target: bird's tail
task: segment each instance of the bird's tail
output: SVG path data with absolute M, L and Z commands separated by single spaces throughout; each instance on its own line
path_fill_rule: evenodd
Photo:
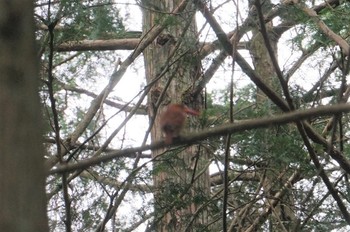
M 165 144 L 169 145 L 172 144 L 173 140 L 173 136 L 170 134 L 166 134 L 165 138 L 164 139 Z

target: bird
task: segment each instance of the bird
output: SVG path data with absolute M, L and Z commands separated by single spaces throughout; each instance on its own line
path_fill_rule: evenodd
M 196 116 L 200 115 L 199 114 L 199 112 L 192 109 L 182 104 L 170 104 L 167 108 L 161 115 L 160 120 L 160 124 L 161 128 L 165 135 L 165 139 L 164 140 L 165 144 L 169 145 L 173 143 L 173 139 L 175 138 L 179 138 L 180 134 L 181 131 L 185 123 L 186 118 L 188 114 Z

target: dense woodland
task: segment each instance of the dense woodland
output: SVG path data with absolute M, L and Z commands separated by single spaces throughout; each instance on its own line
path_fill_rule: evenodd
M 0 131 L 0 171 L 1 231 L 212 231 L 350 231 L 350 136 L 348 99 L 350 95 L 349 73 L 350 65 L 350 0 L 279 0 L 54 0 L 13 0 L 0 2 Z M 161 115 L 174 103 L 182 104 L 200 113 L 196 116 L 188 116 L 180 136 L 167 143 L 164 139 Z

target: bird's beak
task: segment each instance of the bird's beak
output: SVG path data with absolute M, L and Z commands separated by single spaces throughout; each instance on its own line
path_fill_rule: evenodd
M 192 109 L 185 106 L 184 111 L 188 114 L 192 115 L 197 116 L 200 114 L 198 111 Z

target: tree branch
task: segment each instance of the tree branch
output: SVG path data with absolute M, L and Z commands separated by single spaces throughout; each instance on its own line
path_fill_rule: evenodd
M 295 111 L 279 115 L 279 116 L 249 120 L 242 122 L 223 125 L 207 129 L 195 134 L 191 134 L 183 137 L 175 142 L 173 145 L 189 144 L 212 137 L 215 137 L 231 133 L 241 132 L 242 131 L 266 127 L 300 121 L 314 117 L 350 112 L 350 104 L 336 104 L 338 105 L 327 106 L 323 106 L 306 110 Z M 107 155 L 90 158 L 82 160 L 77 163 L 73 164 L 61 165 L 49 171 L 48 174 L 53 174 L 73 171 L 79 169 L 84 169 L 93 165 L 107 162 L 117 157 L 147 150 L 153 150 L 166 147 L 165 141 L 158 141 L 148 145 L 146 145 L 141 147 L 129 148 L 111 153 Z M 346 165 L 341 167 L 346 168 Z M 345 171 L 350 172 L 350 169 Z M 344 162 L 348 162 L 346 159 Z
M 315 10 L 308 8 L 304 6 L 300 6 L 303 11 L 309 16 L 311 17 L 311 19 L 315 21 L 315 22 L 323 33 L 330 39 L 334 41 L 336 43 L 342 48 L 345 55 L 349 55 L 350 53 L 350 47 L 348 43 L 340 36 L 335 33 L 320 19 Z

